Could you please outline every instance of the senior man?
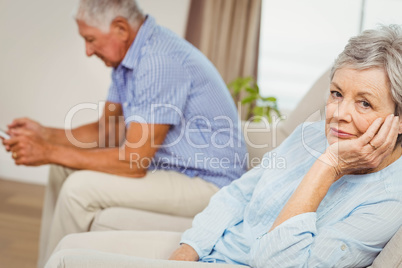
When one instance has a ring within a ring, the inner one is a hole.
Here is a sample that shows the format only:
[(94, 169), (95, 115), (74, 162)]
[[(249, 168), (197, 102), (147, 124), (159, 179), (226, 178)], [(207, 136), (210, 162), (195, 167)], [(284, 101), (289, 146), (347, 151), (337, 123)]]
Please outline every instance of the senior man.
[[(9, 126), (10, 139), (2, 142), (11, 153), (17, 165), (29, 165), (56, 164), (51, 167), (45, 199), (41, 232), (39, 268), (43, 265), (61, 238), (68, 234), (88, 231), (97, 211), (112, 206), (122, 206), (182, 216), (193, 216), (204, 209), (212, 195), (220, 188), (239, 178), (244, 171), (246, 148), (239, 127), (236, 109), (223, 81), (214, 66), (194, 47), (168, 30), (156, 24), (154, 18), (143, 14), (134, 0), (81, 0), (78, 5), (75, 17), (80, 34), (85, 40), (87, 56), (97, 55), (108, 67), (113, 67), (112, 80), (102, 118), (97, 122), (76, 128), (69, 133), (63, 129), (44, 127), (30, 119), (16, 119)], [(125, 130), (119, 132), (119, 119), (123, 115), (125, 120)], [(81, 148), (77, 145), (95, 143), (97, 148)]]

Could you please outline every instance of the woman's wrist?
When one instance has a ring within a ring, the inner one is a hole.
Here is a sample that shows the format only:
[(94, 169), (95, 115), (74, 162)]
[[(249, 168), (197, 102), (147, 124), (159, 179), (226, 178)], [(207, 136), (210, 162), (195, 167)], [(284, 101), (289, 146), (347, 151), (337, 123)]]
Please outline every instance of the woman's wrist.
[(335, 181), (337, 180), (344, 175), (342, 170), (341, 167), (339, 158), (337, 157), (332, 153), (328, 150), (317, 159), (324, 165), (324, 168), (326, 168), (328, 173), (327, 174)]
[(190, 245), (183, 243), (182, 245), (181, 243), (181, 248), (185, 251), (192, 260), (197, 261), (199, 260), (199, 257), (197, 253)]
[(169, 260), (186, 261), (198, 261), (199, 259), (199, 257), (197, 253), (190, 245), (183, 243), (174, 253), (170, 256)]

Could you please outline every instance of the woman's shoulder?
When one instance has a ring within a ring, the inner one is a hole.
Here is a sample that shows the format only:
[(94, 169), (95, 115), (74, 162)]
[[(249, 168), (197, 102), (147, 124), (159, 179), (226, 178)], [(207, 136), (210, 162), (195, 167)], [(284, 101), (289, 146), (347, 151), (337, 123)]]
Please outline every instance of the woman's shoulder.
[(312, 161), (320, 156), (324, 152), (328, 144), (325, 135), (325, 126), (323, 120), (318, 122), (308, 122), (300, 124), (287, 138), (284, 142), (281, 143), (278, 147), (264, 155), (263, 160), (271, 161), (272, 158), (281, 159), (285, 159), (288, 167), (297, 167), (300, 169), (305, 166), (307, 167), (312, 164)]
[(381, 177), (383, 180), (384, 186), (386, 191), (390, 193), (402, 193), (402, 157), (400, 157), (400, 158), (382, 170), (379, 171), (377, 175)]
[(325, 133), (325, 122), (323, 119), (322, 121), (312, 122), (304, 122), (300, 124), (290, 136), (289, 138), (299, 145), (299, 148), (303, 151), (308, 153), (315, 157), (319, 157), (325, 151), (328, 146), (328, 144)]

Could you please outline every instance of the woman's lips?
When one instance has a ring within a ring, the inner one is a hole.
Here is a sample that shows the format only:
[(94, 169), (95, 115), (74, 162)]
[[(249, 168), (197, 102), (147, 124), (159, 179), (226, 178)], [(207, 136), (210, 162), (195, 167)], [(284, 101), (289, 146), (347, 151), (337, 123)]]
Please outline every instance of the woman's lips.
[(339, 130), (335, 128), (330, 128), (330, 130), (331, 134), (339, 138), (350, 138), (355, 136), (355, 135)]

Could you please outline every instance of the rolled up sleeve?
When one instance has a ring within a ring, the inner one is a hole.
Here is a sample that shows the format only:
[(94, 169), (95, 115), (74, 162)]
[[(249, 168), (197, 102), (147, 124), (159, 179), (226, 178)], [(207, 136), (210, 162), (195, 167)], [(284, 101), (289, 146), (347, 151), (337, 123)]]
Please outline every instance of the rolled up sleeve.
[[(360, 267), (365, 267), (371, 264), (387, 242), (399, 228), (402, 215), (400, 203), (391, 200), (378, 203), (363, 205), (356, 210), (343, 220), (320, 228), (316, 227), (317, 217), (316, 213), (304, 213), (291, 218), (257, 240), (252, 247), (252, 251), (255, 267)], [(387, 226), (385, 231), (383, 225)]]
[(228, 186), (224, 187), (216, 194), (212, 197), (208, 206), (205, 210), (197, 215), (194, 219), (192, 228), (183, 233), (181, 242), (192, 246), (197, 252), (200, 259), (208, 255), (212, 250), (215, 244), (227, 228), (233, 226), (243, 219), (244, 211), (251, 197), (254, 190), (264, 171), (264, 169), (260, 167), (256, 167)]

